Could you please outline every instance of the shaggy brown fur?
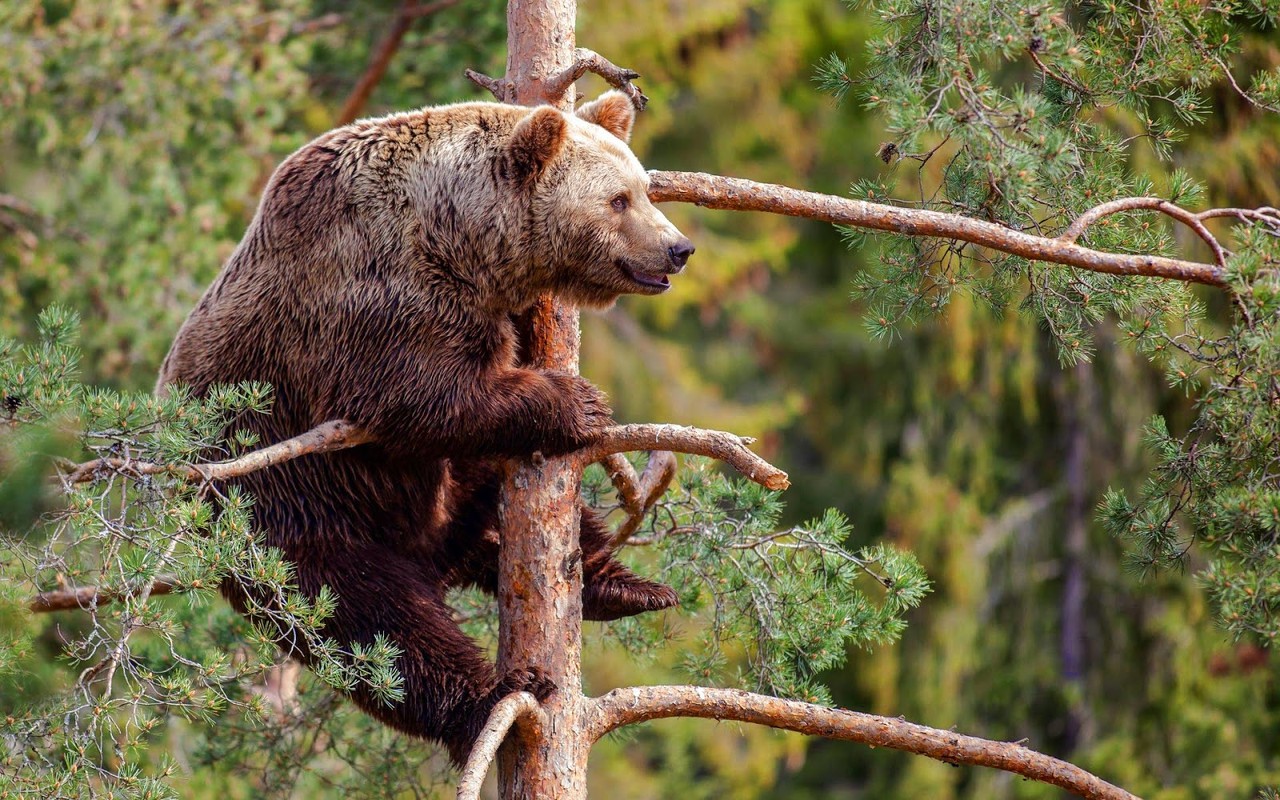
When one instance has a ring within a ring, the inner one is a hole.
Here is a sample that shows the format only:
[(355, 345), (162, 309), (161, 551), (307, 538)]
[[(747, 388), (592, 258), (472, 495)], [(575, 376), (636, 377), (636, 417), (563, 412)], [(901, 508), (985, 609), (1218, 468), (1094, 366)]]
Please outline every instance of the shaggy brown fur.
[[(635, 115), (624, 95), (609, 93), (572, 116), (545, 107), (534, 110), (489, 103), (458, 104), (362, 121), (323, 135), (288, 158), (275, 172), (243, 241), (181, 329), (161, 371), (160, 388), (179, 383), (200, 396), (216, 383), (267, 381), (276, 389), (272, 413), (236, 422), (273, 443), (335, 418), (348, 419), (374, 434), (375, 443), (336, 453), (300, 458), (239, 481), (255, 497), (254, 524), (295, 566), (300, 591), (313, 597), (326, 584), (338, 595), (338, 608), (323, 632), (341, 642), (370, 642), (381, 631), (399, 646), (407, 700), (388, 708), (358, 690), (352, 697), (370, 714), (401, 730), (445, 742), (455, 760), (463, 760), (494, 702), (513, 690), (527, 689), (544, 698), (552, 688), (540, 674), (524, 673), (500, 677), (454, 621), (444, 598), (449, 587), (472, 584), (494, 592), (501, 457), (564, 453), (589, 443), (612, 420), (603, 394), (580, 376), (520, 367), (513, 318), (547, 290), (577, 305), (608, 306), (622, 293), (659, 294), (692, 253), (692, 245), (647, 201), (645, 172), (625, 144)], [(589, 619), (610, 619), (676, 604), (671, 589), (635, 576), (609, 554), (607, 532), (596, 514), (583, 508), (584, 612)], [(254, 587), (227, 581), (222, 592), (243, 612)]]

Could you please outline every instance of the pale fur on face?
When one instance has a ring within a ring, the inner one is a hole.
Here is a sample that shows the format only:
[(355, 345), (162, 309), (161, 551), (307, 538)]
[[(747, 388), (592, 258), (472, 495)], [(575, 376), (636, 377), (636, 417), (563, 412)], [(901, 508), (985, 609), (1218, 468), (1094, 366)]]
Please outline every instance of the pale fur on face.
[(558, 162), (566, 166), (550, 177), (538, 205), (545, 209), (546, 236), (542, 241), (552, 249), (545, 255), (553, 266), (554, 290), (583, 307), (608, 307), (622, 294), (660, 294), (670, 287), (667, 277), (682, 269), (671, 262), (670, 249), (687, 239), (647, 198), (649, 175), (624, 141), (601, 126), (567, 114), (567, 140)]

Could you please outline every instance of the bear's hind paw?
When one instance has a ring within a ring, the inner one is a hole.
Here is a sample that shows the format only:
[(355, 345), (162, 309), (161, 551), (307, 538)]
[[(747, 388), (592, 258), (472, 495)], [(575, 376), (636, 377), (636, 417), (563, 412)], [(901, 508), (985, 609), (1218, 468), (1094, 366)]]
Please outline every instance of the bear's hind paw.
[(509, 695), (518, 692), (529, 692), (540, 702), (545, 700), (557, 689), (556, 685), (546, 673), (537, 667), (513, 669), (501, 678), (491, 693), (494, 703)]
[(584, 586), (583, 599), (584, 619), (599, 621), (613, 620), (646, 612), (661, 610), (677, 606), (679, 602), (677, 595), (671, 587), (630, 574), (607, 579), (599, 579)]

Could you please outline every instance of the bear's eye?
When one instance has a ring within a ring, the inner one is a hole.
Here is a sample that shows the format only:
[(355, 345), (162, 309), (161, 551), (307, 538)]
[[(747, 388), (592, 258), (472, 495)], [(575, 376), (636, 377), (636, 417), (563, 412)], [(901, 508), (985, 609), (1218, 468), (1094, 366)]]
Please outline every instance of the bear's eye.
[(626, 211), (630, 204), (628, 196), (624, 194), (620, 194), (611, 199), (611, 205), (614, 211), (620, 213)]

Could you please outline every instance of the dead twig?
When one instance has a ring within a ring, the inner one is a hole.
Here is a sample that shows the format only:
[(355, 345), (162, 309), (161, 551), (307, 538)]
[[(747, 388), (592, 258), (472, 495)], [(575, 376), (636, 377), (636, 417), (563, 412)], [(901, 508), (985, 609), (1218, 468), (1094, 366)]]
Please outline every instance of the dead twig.
[(505, 103), (513, 102), (511, 81), (504, 79), (496, 79), (471, 69), (465, 69), (464, 76), (478, 87), (491, 93), (497, 101)]
[(626, 94), (637, 111), (643, 111), (646, 107), (649, 98), (632, 82), (641, 76), (633, 70), (619, 67), (597, 53), (587, 48), (576, 48), (574, 52), (574, 61), (568, 68), (546, 82), (543, 88), (548, 98), (553, 102), (564, 94), (574, 82), (589, 72), (600, 76), (611, 86)]
[[(610, 546), (615, 550), (626, 544), (640, 526), (646, 514), (667, 490), (676, 473), (677, 461), (673, 453), (666, 450), (649, 452), (648, 461), (642, 474), (637, 478), (628, 461), (619, 454), (611, 455), (605, 459), (606, 468), (614, 463), (613, 458), (625, 463), (629, 476), (611, 471), (610, 476), (619, 492), (619, 499), (627, 517), (617, 528)], [(631, 482), (625, 491), (619, 484), (623, 482), (623, 478), (629, 478)]]
[(178, 464), (162, 464), (123, 458), (101, 458), (71, 466), (62, 476), (67, 485), (90, 481), (103, 472), (109, 471), (135, 477), (165, 474), (174, 475), (188, 481), (204, 483), (240, 477), (303, 455), (329, 452), (349, 448), (371, 441), (371, 436), (363, 430), (344, 420), (334, 420), (322, 424), (298, 436), (260, 449), (228, 461), (194, 465)]

